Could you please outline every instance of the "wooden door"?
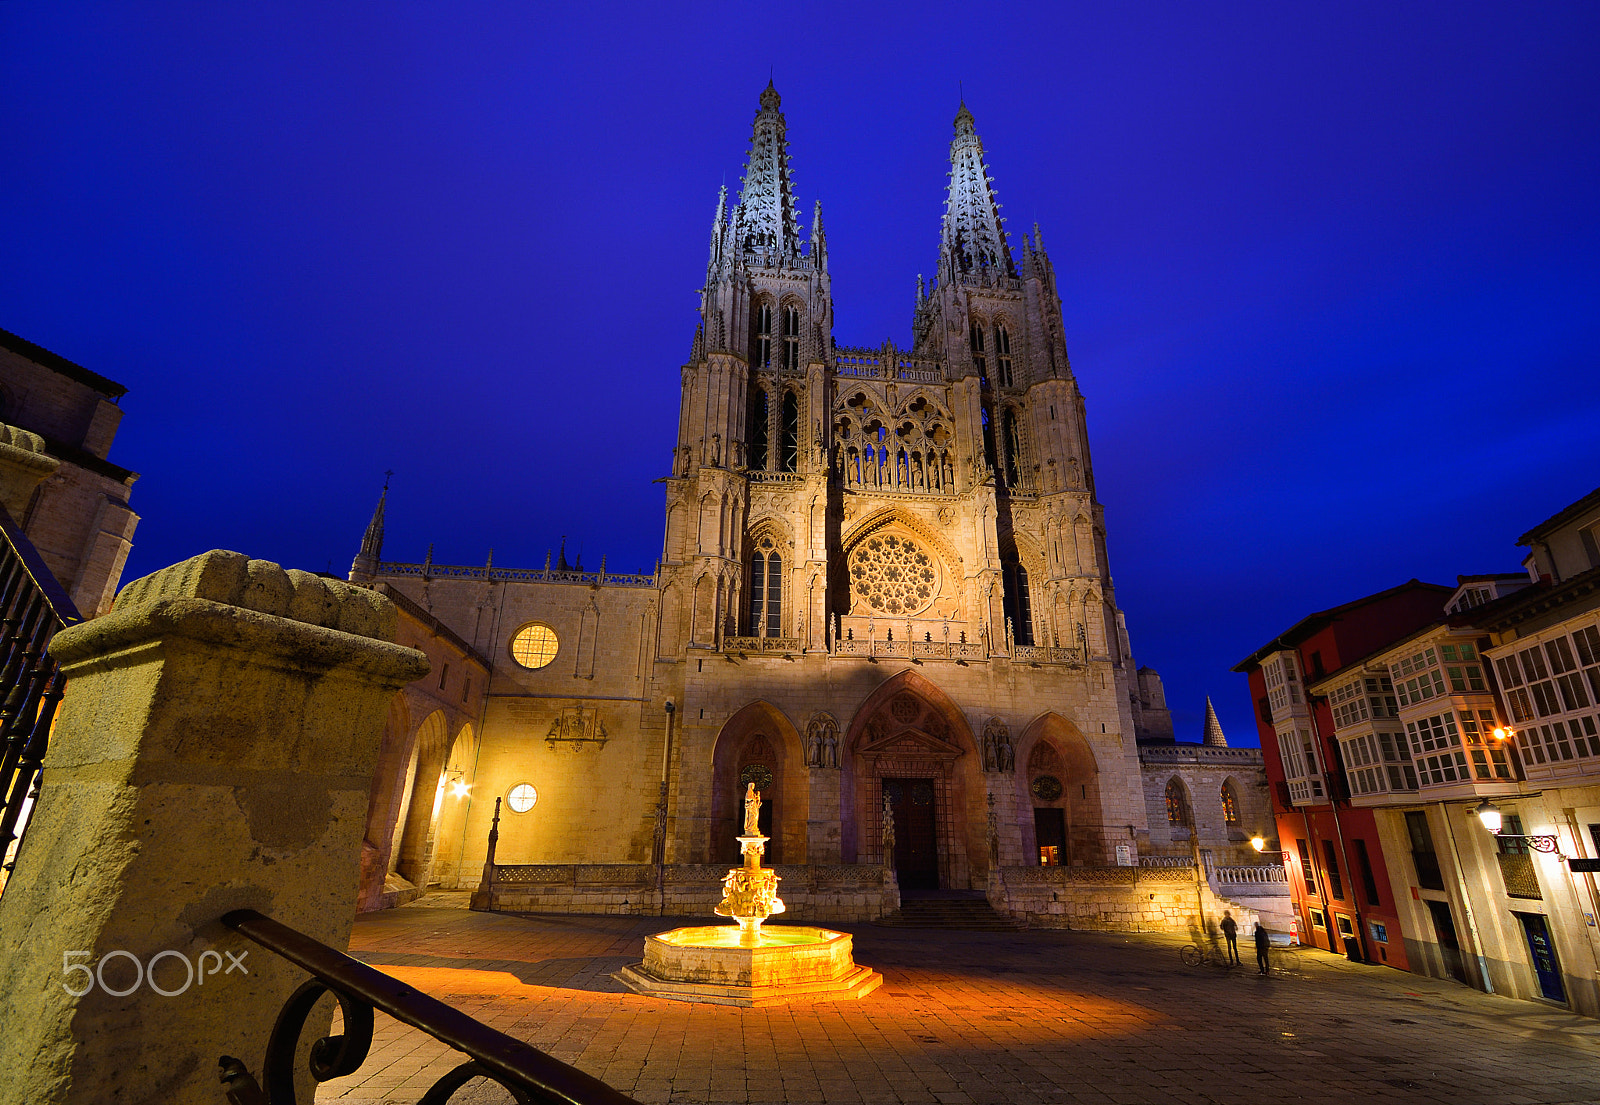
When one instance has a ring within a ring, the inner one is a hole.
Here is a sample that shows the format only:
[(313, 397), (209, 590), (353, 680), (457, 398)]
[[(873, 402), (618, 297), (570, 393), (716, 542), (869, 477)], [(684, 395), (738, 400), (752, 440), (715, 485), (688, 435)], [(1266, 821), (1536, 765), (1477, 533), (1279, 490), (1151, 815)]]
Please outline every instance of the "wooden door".
[(901, 890), (939, 889), (935, 794), (933, 781), (929, 779), (884, 779), (883, 790), (890, 798), (895, 828), (895, 864)]

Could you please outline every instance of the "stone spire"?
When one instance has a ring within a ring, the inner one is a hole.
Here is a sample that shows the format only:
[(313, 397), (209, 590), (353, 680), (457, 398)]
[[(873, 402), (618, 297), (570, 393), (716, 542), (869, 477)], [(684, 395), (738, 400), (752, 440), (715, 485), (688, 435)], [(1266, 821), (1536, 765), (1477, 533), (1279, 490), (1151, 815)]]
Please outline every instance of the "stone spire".
[(1228, 747), (1227, 741), (1210, 698), (1207, 695), (1203, 741), (1204, 745), (1216, 747)]
[(810, 243), (810, 255), (812, 263), (822, 272), (827, 272), (827, 251), (822, 216), (822, 206), (820, 200), (815, 201)]
[(349, 578), (353, 581), (369, 580), (375, 576), (381, 556), (384, 533), (384, 521), (388, 486), (392, 471), (385, 472), (385, 483), (373, 515), (364, 533), (359, 552), (353, 562)]
[(712, 273), (719, 269), (724, 256), (728, 228), (727, 215), (727, 189), (725, 184), (719, 188), (718, 200), (710, 239), (708, 273)]
[(942, 230), (940, 275), (943, 280), (952, 280), (961, 273), (992, 267), (1007, 275), (1015, 275), (1015, 270), (988, 170), (981, 140), (975, 130), (973, 117), (963, 101), (954, 122), (955, 132), (950, 151), (951, 162), (950, 179)]
[(741, 247), (747, 252), (767, 250), (777, 259), (799, 255), (800, 241), (784, 116), (779, 109), (780, 98), (771, 80), (760, 96), (760, 108), (755, 116), (751, 145), (741, 185), (739, 205), (735, 211), (734, 223)]

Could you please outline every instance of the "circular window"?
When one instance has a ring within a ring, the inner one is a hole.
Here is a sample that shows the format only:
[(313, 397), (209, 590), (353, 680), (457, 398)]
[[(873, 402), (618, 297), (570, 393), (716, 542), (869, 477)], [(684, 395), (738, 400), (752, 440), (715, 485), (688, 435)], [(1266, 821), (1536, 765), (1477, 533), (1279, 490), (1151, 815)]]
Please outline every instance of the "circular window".
[(1052, 802), (1060, 798), (1063, 792), (1063, 786), (1059, 779), (1050, 775), (1042, 775), (1037, 777), (1032, 781), (1031, 790), (1034, 796), (1038, 799), (1045, 802)]
[(740, 777), (740, 784), (741, 790), (749, 783), (753, 782), (756, 786), (758, 792), (765, 792), (772, 786), (773, 780), (772, 772), (763, 764), (750, 764), (742, 771)]
[(538, 800), (538, 796), (535, 786), (523, 782), (512, 787), (507, 796), (507, 803), (513, 812), (524, 813), (532, 809)]
[(893, 534), (871, 536), (855, 547), (848, 559), (850, 587), (875, 610), (885, 614), (906, 615), (918, 613), (931, 603), (937, 590), (938, 576), (932, 557), (907, 537)]
[(553, 629), (541, 623), (529, 623), (518, 630), (513, 636), (510, 643), (511, 656), (520, 666), (532, 670), (537, 670), (547, 666), (555, 659), (559, 646), (559, 640)]

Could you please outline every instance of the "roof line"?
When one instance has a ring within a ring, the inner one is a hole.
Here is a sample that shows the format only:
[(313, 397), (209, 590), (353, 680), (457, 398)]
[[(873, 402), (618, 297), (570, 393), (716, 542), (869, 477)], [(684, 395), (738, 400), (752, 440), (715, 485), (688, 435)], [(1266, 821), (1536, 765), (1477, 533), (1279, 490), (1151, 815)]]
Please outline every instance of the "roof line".
[(0, 346), (37, 364), (91, 387), (109, 398), (116, 399), (127, 393), (126, 387), (0, 327)]

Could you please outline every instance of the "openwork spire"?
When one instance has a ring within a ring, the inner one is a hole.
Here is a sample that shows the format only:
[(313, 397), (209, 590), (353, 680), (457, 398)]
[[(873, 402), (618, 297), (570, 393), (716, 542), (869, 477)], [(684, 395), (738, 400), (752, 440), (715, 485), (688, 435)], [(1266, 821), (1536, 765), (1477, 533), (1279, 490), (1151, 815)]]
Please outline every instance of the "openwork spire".
[(357, 582), (370, 580), (376, 572), (381, 558), (384, 535), (384, 520), (389, 479), (393, 473), (388, 470), (380, 498), (373, 515), (364, 533), (359, 551), (352, 564), (350, 578)]
[(951, 146), (950, 181), (942, 230), (941, 253), (941, 273), (946, 278), (985, 268), (996, 269), (1007, 275), (1015, 275), (1014, 266), (986, 164), (981, 140), (976, 133), (973, 116), (963, 102), (954, 121), (955, 133)]
[(728, 228), (727, 221), (727, 190), (725, 184), (719, 189), (718, 200), (710, 239), (708, 271), (714, 271), (722, 264)]
[(735, 226), (741, 248), (748, 252), (766, 252), (785, 258), (799, 255), (800, 239), (784, 117), (780, 110), (780, 97), (770, 80), (760, 99), (760, 107), (754, 121), (751, 146), (741, 186), (739, 205), (735, 212)]
[(381, 559), (382, 546), (384, 537), (384, 520), (388, 485), (390, 473), (386, 473), (386, 480), (376, 508), (362, 539), (360, 557), (376, 562)]
[(1203, 744), (1208, 746), (1221, 747), (1228, 747), (1227, 741), (1209, 696), (1207, 696)]

